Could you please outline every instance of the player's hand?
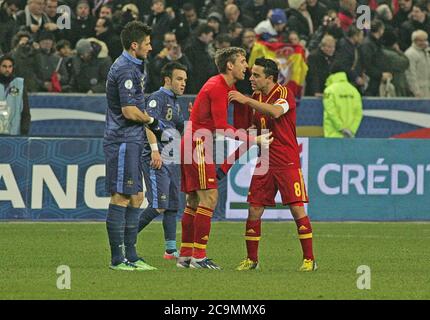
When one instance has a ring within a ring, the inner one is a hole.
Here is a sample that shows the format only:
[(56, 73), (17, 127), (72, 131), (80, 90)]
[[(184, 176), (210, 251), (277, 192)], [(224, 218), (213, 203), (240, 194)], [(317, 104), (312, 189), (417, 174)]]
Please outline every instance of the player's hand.
[(150, 164), (151, 168), (156, 169), (161, 169), (162, 165), (163, 164), (161, 155), (159, 151), (158, 150), (156, 151), (152, 151), (151, 154), (151, 160)]
[(249, 98), (241, 93), (237, 91), (230, 91), (228, 94), (228, 98), (229, 102), (233, 101), (237, 101), (238, 103), (245, 104), (247, 103)]
[(272, 132), (268, 132), (270, 133), (267, 133), (260, 135), (256, 137), (256, 142), (261, 148), (265, 149), (269, 148), (269, 146), (273, 141), (274, 138), (272, 136), (271, 138)]
[(347, 128), (345, 128), (341, 130), (342, 133), (345, 138), (353, 138), (354, 136), (352, 132), (352, 131)]

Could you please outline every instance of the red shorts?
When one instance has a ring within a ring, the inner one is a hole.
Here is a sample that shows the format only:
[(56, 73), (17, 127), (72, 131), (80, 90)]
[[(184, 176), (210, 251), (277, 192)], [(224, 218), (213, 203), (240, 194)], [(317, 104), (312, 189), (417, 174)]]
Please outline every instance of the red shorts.
[(211, 148), (210, 144), (205, 149), (205, 145), (202, 140), (198, 139), (192, 142), (192, 146), (188, 147), (184, 145), (184, 137), (181, 142), (181, 191), (187, 193), (199, 190), (217, 189), (216, 166), (213, 160), (213, 155), (212, 150), (206, 150)]
[(269, 168), (268, 172), (263, 175), (253, 175), (250, 186), (247, 201), (253, 206), (259, 207), (270, 206), (275, 206), (275, 197), (278, 191), (280, 192), (283, 206), (288, 204), (297, 203), (297, 205), (308, 202), (308, 199), (301, 168), (275, 169)]

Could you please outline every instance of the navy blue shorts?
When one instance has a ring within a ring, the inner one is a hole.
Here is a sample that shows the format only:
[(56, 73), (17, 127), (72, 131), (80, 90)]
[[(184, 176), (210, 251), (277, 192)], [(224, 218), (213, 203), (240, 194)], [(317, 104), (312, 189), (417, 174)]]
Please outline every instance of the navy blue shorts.
[(142, 169), (140, 160), (142, 149), (142, 145), (139, 143), (128, 142), (126, 143), (110, 144), (104, 145), (104, 150), (106, 162), (106, 192), (110, 194), (118, 193), (128, 195), (135, 195), (139, 192), (143, 192), (142, 177)]
[(161, 169), (154, 169), (150, 167), (150, 163), (151, 159), (149, 154), (148, 156), (142, 156), (144, 181), (146, 186), (146, 196), (149, 206), (156, 209), (166, 209), (177, 210), (178, 208), (180, 185), (179, 187), (180, 180), (179, 165), (175, 164), (163, 164)]

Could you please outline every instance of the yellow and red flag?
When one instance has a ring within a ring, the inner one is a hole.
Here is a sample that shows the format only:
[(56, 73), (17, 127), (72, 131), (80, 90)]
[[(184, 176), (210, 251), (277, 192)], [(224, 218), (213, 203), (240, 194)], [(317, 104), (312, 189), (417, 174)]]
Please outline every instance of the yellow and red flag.
[(256, 59), (262, 57), (272, 59), (277, 62), (280, 70), (278, 81), (280, 84), (286, 86), (291, 89), (295, 96), (299, 98), (301, 96), (303, 85), (304, 85), (308, 68), (306, 61), (305, 49), (300, 45), (294, 45), (278, 41), (276, 42), (267, 42), (259, 40), (254, 44), (248, 62), (249, 67), (252, 67)]

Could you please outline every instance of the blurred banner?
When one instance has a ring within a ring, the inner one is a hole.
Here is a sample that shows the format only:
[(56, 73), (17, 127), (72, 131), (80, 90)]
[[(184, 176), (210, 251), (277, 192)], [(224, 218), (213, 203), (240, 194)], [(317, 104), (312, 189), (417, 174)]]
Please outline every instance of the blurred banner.
[[(338, 220), (342, 221), (405, 220), (430, 220), (430, 139), (329, 139), (307, 138), (299, 140), (305, 182), (310, 200), (307, 209), (312, 219), (323, 221)], [(109, 199), (104, 191), (105, 177), (105, 170), (102, 139), (53, 139), (0, 137), (0, 219), (14, 219), (105, 220)], [(235, 164), (229, 173), (226, 193), (220, 192), (224, 185), (220, 185), (219, 203), (214, 219), (241, 219), (247, 216), (247, 205), (246, 200), (252, 169), (252, 162), (255, 158), (255, 150), (250, 150), (249, 164)], [(278, 219), (291, 219), (287, 209), (280, 206), (266, 210), (263, 218)], [(180, 195), (180, 208), (184, 207), (184, 195)]]
[[(106, 99), (104, 95), (52, 94), (32, 94), (30, 98), (30, 102), (32, 119), (30, 131), (30, 136), (57, 137), (103, 137), (106, 105)], [(430, 100), (406, 99), (363, 99), (363, 119), (356, 137), (367, 138), (387, 138), (391, 137), (406, 138), (430, 138)], [(297, 131), (299, 136), (315, 137), (322, 136), (323, 109), (321, 100), (316, 98), (302, 98), (299, 102), (297, 112)], [(189, 118), (188, 107), (188, 102), (194, 101), (195, 96), (181, 96), (179, 100), (185, 120)]]

